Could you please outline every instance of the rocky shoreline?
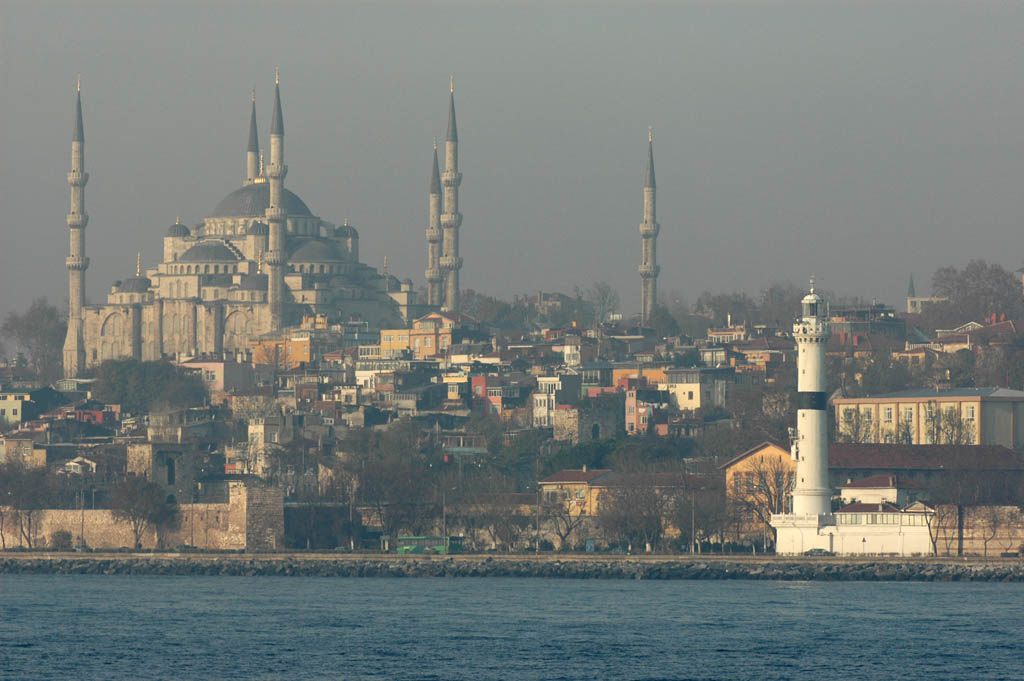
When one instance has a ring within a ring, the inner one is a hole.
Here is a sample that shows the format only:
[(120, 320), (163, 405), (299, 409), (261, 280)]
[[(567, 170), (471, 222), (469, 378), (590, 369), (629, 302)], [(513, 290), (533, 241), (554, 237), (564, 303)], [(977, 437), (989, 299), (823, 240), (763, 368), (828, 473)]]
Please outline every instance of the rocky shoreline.
[(81, 574), (114, 575), (381, 577), (522, 577), (570, 579), (726, 580), (731, 579), (787, 581), (802, 580), (831, 581), (953, 581), (1024, 582), (1024, 565), (1017, 561), (900, 561), (894, 560), (824, 561), (784, 559), (750, 560), (724, 559), (693, 560), (657, 558), (489, 557), (402, 557), (265, 555), (261, 556), (148, 555), (110, 556), (38, 555), (0, 556), (0, 574)]

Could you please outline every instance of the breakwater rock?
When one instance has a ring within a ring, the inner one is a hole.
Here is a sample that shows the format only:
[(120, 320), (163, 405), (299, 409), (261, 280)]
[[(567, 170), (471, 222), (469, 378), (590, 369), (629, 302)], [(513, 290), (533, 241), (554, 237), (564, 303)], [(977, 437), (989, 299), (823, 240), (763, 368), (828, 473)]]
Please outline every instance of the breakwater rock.
[(961, 581), (1024, 582), (1024, 565), (1016, 561), (976, 561), (896, 560), (820, 561), (773, 558), (757, 560), (725, 559), (690, 560), (658, 558), (524, 557), (411, 557), (308, 554), (232, 555), (183, 555), (171, 554), (137, 555), (24, 554), (0, 556), (0, 574), (191, 575), (359, 577), (529, 577), (564, 579), (592, 579), (717, 580), (732, 579), (785, 581), (804, 580), (843, 581)]

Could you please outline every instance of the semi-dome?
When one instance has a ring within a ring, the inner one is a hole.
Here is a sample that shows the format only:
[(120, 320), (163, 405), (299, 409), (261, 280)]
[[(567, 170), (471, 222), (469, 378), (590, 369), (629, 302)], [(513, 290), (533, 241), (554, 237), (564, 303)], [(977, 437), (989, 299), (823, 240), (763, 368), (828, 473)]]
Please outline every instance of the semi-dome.
[(125, 293), (145, 293), (151, 288), (152, 284), (150, 278), (139, 276), (129, 278), (122, 282), (118, 288), (118, 292)]
[[(260, 217), (264, 216), (269, 205), (269, 183), (263, 182), (258, 182), (241, 187), (228, 195), (217, 205), (211, 217)], [(310, 210), (300, 198), (288, 189), (283, 189), (283, 207), (287, 215), (312, 217)]]
[(238, 258), (223, 242), (214, 240), (212, 241), (203, 241), (191, 247), (180, 256), (179, 262), (236, 262)]
[(167, 231), (167, 236), (172, 237), (187, 237), (191, 235), (189, 228), (179, 222), (177, 222), (170, 226)]
[(254, 221), (247, 230), (247, 235), (264, 236), (269, 236), (269, 227), (266, 223), (258, 221)]
[(315, 238), (309, 239), (297, 240), (294, 250), (289, 255), (289, 262), (313, 262), (318, 263), (343, 261), (344, 259), (333, 242)]

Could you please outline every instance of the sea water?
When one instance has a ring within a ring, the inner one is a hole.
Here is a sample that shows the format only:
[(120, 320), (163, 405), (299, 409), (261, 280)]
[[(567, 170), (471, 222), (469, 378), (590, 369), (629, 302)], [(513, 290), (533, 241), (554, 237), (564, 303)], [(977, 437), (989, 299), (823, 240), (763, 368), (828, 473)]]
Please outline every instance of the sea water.
[(885, 680), (896, 679), (1024, 679), (1021, 637), (1024, 632), (1024, 586), (1017, 584), (933, 583), (549, 580), (528, 578), (386, 579), (267, 577), (73, 576), (0, 575), (0, 679), (512, 679), (516, 680), (685, 679)]

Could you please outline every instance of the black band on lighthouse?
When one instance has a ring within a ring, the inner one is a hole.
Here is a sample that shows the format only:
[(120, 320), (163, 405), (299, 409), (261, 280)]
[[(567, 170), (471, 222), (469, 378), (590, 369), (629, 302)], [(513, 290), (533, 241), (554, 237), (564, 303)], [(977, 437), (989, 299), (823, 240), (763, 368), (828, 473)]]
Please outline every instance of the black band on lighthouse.
[(824, 392), (798, 392), (797, 407), (798, 410), (825, 410), (827, 406), (827, 394)]

